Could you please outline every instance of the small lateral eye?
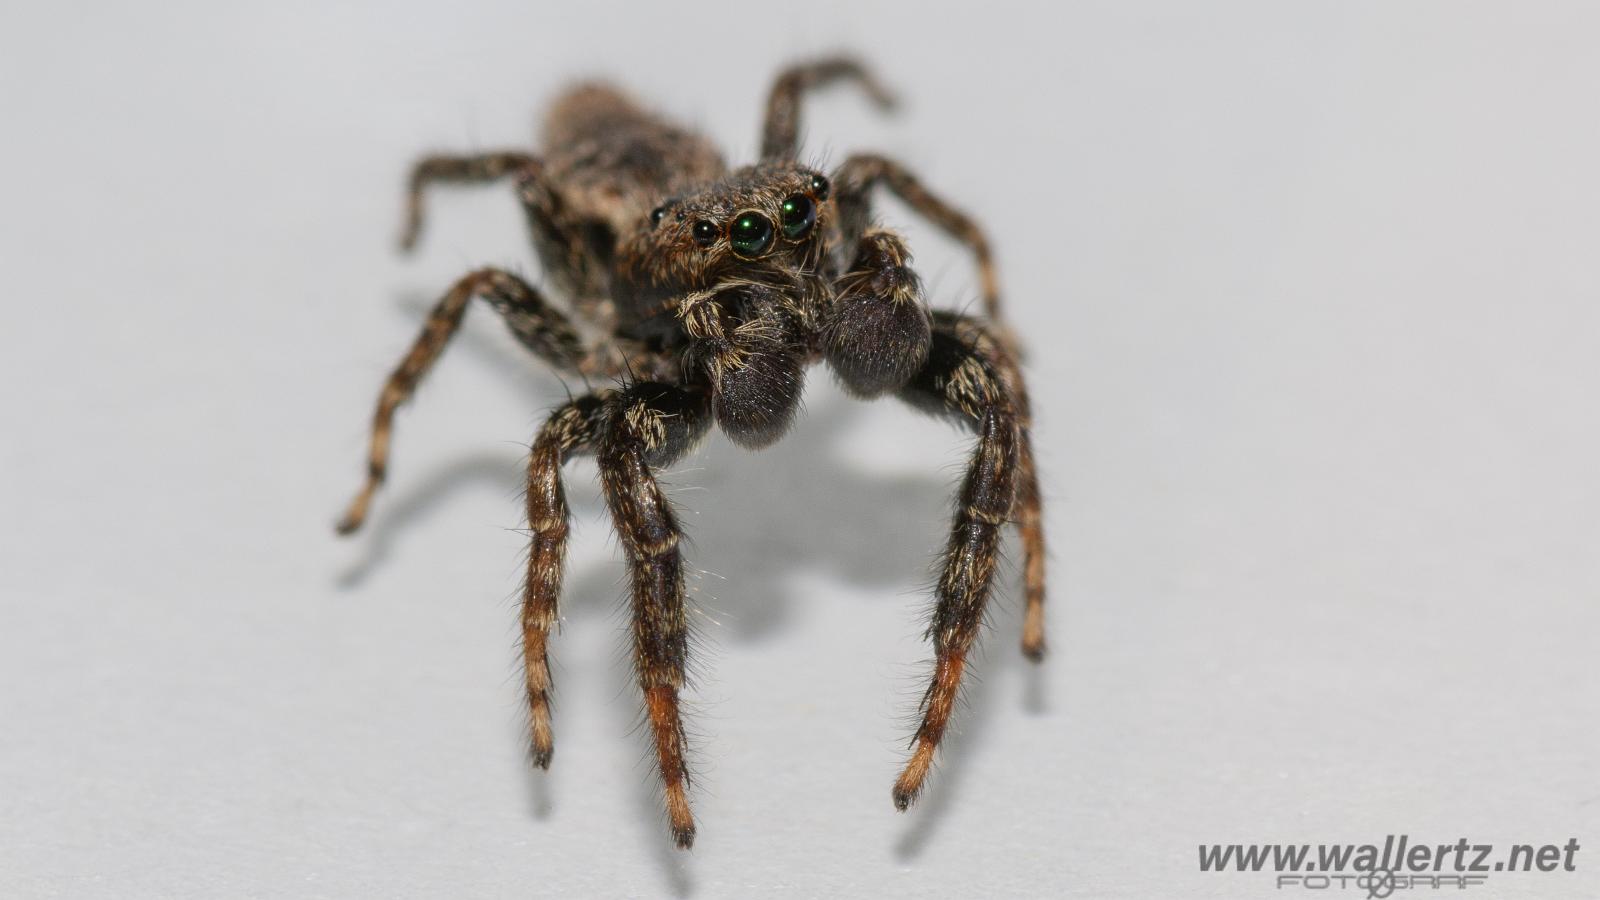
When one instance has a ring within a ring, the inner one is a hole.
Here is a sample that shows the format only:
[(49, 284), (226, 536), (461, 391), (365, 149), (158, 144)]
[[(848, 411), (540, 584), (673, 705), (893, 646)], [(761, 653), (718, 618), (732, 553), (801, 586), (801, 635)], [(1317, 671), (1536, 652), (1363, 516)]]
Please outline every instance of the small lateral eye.
[(830, 190), (830, 184), (828, 179), (820, 174), (813, 174), (810, 180), (810, 188), (815, 197), (819, 201), (823, 201), (828, 198)]
[(712, 223), (705, 220), (699, 220), (693, 226), (692, 232), (696, 243), (702, 246), (709, 246), (718, 239), (718, 228)]
[(666, 213), (666, 206), (661, 206), (652, 211), (649, 216), (652, 227), (659, 226)]
[(754, 212), (746, 212), (739, 215), (731, 224), (729, 230), (729, 240), (735, 254), (745, 258), (753, 258), (761, 255), (772, 245), (774, 237), (773, 225), (766, 217)]
[(786, 236), (791, 239), (799, 239), (811, 229), (816, 219), (816, 208), (809, 198), (802, 194), (795, 194), (784, 200), (780, 208), (781, 218), (781, 226)]

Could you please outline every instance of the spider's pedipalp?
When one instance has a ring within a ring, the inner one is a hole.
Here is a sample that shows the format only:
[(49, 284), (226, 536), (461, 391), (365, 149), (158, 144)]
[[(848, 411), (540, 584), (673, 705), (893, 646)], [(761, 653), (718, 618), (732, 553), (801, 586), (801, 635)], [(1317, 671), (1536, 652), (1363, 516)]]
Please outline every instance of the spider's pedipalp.
[(678, 316), (692, 341), (686, 353), (689, 368), (710, 388), (712, 409), (719, 426), (732, 442), (747, 449), (760, 449), (778, 440), (788, 429), (799, 409), (805, 374), (805, 337), (794, 315), (796, 303), (771, 286), (737, 282), (725, 288), (699, 294), (681, 308)]
[(909, 266), (910, 254), (901, 238), (892, 232), (874, 229), (861, 238), (852, 267), (836, 283), (837, 297), (822, 324), (823, 355), (848, 392), (858, 397), (871, 398), (900, 387), (926, 363), (930, 343), (930, 319), (923, 301), (920, 279)]

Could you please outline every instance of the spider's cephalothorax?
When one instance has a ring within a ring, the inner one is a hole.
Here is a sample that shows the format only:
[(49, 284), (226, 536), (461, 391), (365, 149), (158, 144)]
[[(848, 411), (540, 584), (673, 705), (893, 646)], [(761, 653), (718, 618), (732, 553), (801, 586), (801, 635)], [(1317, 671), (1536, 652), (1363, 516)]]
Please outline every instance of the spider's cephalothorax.
[[(687, 663), (687, 626), (679, 525), (655, 473), (681, 456), (715, 424), (738, 445), (757, 449), (780, 438), (796, 414), (807, 367), (824, 361), (850, 394), (866, 398), (887, 394), (967, 425), (978, 437), (957, 502), (929, 632), (936, 661), (908, 762), (893, 788), (894, 803), (904, 810), (920, 792), (949, 719), (991, 588), (1002, 527), (1014, 523), (1021, 535), (1026, 603), (1022, 649), (1031, 659), (1043, 656), (1044, 541), (1025, 387), (999, 315), (998, 289), (987, 241), (973, 221), (928, 191), (900, 165), (879, 156), (853, 155), (829, 174), (796, 162), (800, 98), (807, 89), (840, 79), (856, 81), (883, 107), (891, 98), (860, 65), (847, 59), (823, 59), (784, 71), (770, 93), (760, 164), (730, 171), (710, 143), (641, 109), (609, 86), (585, 85), (565, 93), (548, 116), (544, 154), (510, 152), (425, 158), (413, 169), (403, 247), (410, 249), (421, 231), (423, 190), (433, 181), (478, 182), (513, 176), (547, 275), (589, 328), (582, 332), (534, 286), (503, 269), (483, 268), (460, 279), (435, 307), (422, 334), (383, 388), (374, 420), (366, 481), (338, 527), (346, 534), (359, 528), (387, 468), (392, 419), (455, 332), (472, 297), (489, 303), (525, 347), (564, 372), (614, 379), (620, 386), (573, 399), (552, 413), (531, 446), (526, 512), (531, 543), (522, 618), (533, 760), (547, 768), (553, 751), (547, 642), (556, 620), (569, 518), (559, 471), (564, 460), (582, 452), (596, 455), (605, 497), (631, 570), (633, 653), (676, 843), (688, 848), (693, 838), (679, 701)], [(982, 316), (929, 311), (902, 238), (873, 224), (869, 194), (880, 184), (974, 251), (985, 301)]]

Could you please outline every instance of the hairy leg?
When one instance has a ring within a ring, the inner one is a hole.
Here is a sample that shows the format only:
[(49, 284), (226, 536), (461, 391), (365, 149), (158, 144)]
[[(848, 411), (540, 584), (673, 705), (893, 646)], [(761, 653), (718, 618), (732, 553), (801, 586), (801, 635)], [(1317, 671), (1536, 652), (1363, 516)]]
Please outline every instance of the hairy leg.
[(1018, 425), (1016, 500), (1012, 514), (1019, 533), (1023, 557), (1023, 579), (1025, 606), (1021, 650), (1032, 661), (1040, 661), (1046, 652), (1044, 618), (1046, 557), (1041, 495), (1031, 432), (1031, 406), (1024, 377), (1015, 355), (999, 343), (993, 326), (972, 318), (949, 312), (933, 312), (933, 330), (982, 357), (1001, 381), (1010, 400)]
[(670, 463), (704, 434), (710, 420), (706, 394), (657, 383), (639, 383), (624, 390), (608, 403), (597, 458), (604, 493), (630, 569), (634, 661), (651, 731), (671, 829), (677, 846), (686, 850), (692, 845), (696, 831), (686, 796), (690, 778), (685, 766), (686, 741), (679, 708), (679, 693), (685, 685), (688, 653), (688, 625), (680, 551), (681, 529), (653, 470)]
[(1035, 662), (1042, 660), (1046, 652), (1044, 611), (1045, 601), (1046, 555), (1041, 494), (1032, 437), (1031, 407), (1022, 374), (1013, 353), (1001, 353), (997, 359), (998, 367), (1014, 400), (1019, 428), (1017, 490), (1014, 513), (1023, 552), (1023, 579), (1025, 606), (1021, 648), (1024, 655)]
[(881, 183), (916, 211), (955, 239), (971, 249), (976, 259), (986, 315), (991, 321), (1000, 322), (1000, 293), (997, 271), (987, 237), (974, 220), (930, 191), (902, 165), (884, 157), (873, 155), (858, 155), (848, 158), (834, 174), (834, 183), (845, 241), (853, 241), (866, 230), (871, 219), (870, 190)]
[(978, 439), (959, 493), (955, 518), (943, 557), (936, 609), (927, 633), (935, 648), (934, 674), (922, 704), (922, 719), (914, 738), (912, 755), (892, 789), (896, 807), (905, 810), (921, 792), (954, 708), (966, 662), (979, 629), (990, 592), (999, 551), (1000, 531), (1012, 518), (1020, 494), (1027, 504), (1023, 458), (1027, 455), (1022, 427), (1024, 412), (1011, 385), (1016, 370), (1002, 344), (971, 319), (944, 318), (935, 329), (927, 363), (899, 394), (917, 408), (957, 419), (975, 430)]
[(523, 152), (505, 151), (472, 156), (430, 156), (416, 163), (409, 178), (406, 215), (400, 245), (407, 252), (414, 247), (424, 225), (424, 194), (427, 187), (436, 183), (477, 184), (515, 175), (518, 199), (524, 210), (535, 245), (549, 278), (554, 281), (559, 293), (574, 299), (577, 312), (606, 326), (609, 301), (599, 300), (605, 293), (600, 268), (590, 246), (582, 239), (583, 229), (567, 214), (560, 194), (548, 180), (542, 159)]
[(607, 331), (611, 330), (613, 318), (602, 253), (609, 253), (611, 248), (595, 245), (593, 224), (575, 220), (556, 185), (548, 178), (543, 162), (534, 161), (519, 170), (516, 179), (517, 197), (523, 208), (533, 241), (546, 275), (562, 295), (571, 299), (577, 313)]
[(561, 476), (561, 466), (572, 455), (593, 449), (604, 407), (614, 392), (603, 391), (569, 402), (551, 413), (532, 446), (529, 460), (526, 510), (531, 539), (522, 613), (526, 689), (529, 708), (532, 761), (537, 768), (548, 768), (553, 752), (550, 701), (551, 680), (547, 652), (548, 636), (558, 620), (558, 604), (563, 575), (570, 516)]
[(470, 156), (439, 155), (426, 157), (415, 164), (408, 181), (406, 213), (399, 244), (402, 250), (408, 251), (414, 247), (420, 235), (424, 219), (423, 195), (430, 183), (445, 182), (472, 184), (493, 181), (537, 163), (536, 158), (524, 152), (504, 151)]
[(459, 280), (436, 305), (412, 347), (385, 383), (374, 415), (368, 455), (367, 478), (337, 527), (340, 533), (348, 534), (362, 526), (372, 497), (386, 476), (393, 417), (398, 406), (409, 398), (459, 326), (471, 297), (480, 296), (499, 312), (516, 338), (558, 370), (580, 374), (605, 369), (604, 361), (610, 357), (610, 348), (587, 349), (564, 315), (549, 305), (537, 290), (513, 274), (488, 267), (472, 273)]
[(841, 80), (854, 81), (864, 89), (877, 106), (883, 109), (892, 108), (895, 102), (892, 95), (862, 64), (848, 57), (827, 57), (791, 67), (781, 72), (770, 91), (763, 133), (761, 157), (765, 159), (793, 159), (799, 150), (800, 103), (803, 92)]

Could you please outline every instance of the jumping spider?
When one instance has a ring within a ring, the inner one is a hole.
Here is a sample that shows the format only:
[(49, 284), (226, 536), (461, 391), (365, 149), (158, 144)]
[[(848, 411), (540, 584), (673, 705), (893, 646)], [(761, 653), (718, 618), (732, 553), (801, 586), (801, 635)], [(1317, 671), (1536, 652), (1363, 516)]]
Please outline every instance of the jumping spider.
[[(475, 296), (496, 310), (522, 345), (564, 373), (613, 380), (619, 385), (571, 400), (553, 411), (531, 445), (526, 503), (532, 540), (521, 616), (533, 763), (548, 768), (553, 750), (547, 644), (556, 616), (570, 516), (559, 469), (573, 454), (595, 453), (603, 492), (631, 572), (632, 647), (675, 842), (685, 849), (694, 841), (679, 703), (687, 662), (687, 625), (679, 523), (655, 475), (695, 445), (715, 423), (742, 448), (761, 449), (781, 437), (797, 413), (806, 367), (825, 360), (846, 391), (862, 399), (890, 395), (968, 426), (977, 436), (941, 564), (937, 605), (927, 632), (936, 660), (908, 761), (893, 787), (893, 804), (904, 811), (922, 789), (951, 713), (991, 588), (1002, 527), (1014, 523), (1021, 532), (1026, 602), (1022, 651), (1035, 660), (1043, 655), (1044, 541), (1026, 394), (1014, 351), (999, 320), (998, 286), (987, 240), (975, 222), (933, 194), (899, 164), (879, 156), (853, 155), (829, 175), (797, 162), (800, 101), (807, 89), (852, 80), (885, 109), (893, 100), (867, 70), (850, 59), (830, 57), (781, 72), (769, 94), (760, 163), (730, 170), (708, 140), (651, 114), (611, 87), (583, 84), (562, 95), (548, 116), (544, 155), (510, 152), (424, 158), (411, 173), (402, 248), (411, 249), (421, 231), (423, 190), (434, 182), (477, 183), (513, 176), (546, 274), (599, 339), (591, 341), (533, 285), (502, 269), (482, 268), (457, 281), (433, 309), (422, 332), (382, 390), (373, 424), (365, 483), (337, 528), (345, 534), (358, 530), (387, 468), (393, 415), (437, 359)], [(874, 223), (868, 195), (879, 184), (973, 251), (980, 275), (985, 311), (972, 316), (928, 310), (904, 240)]]

